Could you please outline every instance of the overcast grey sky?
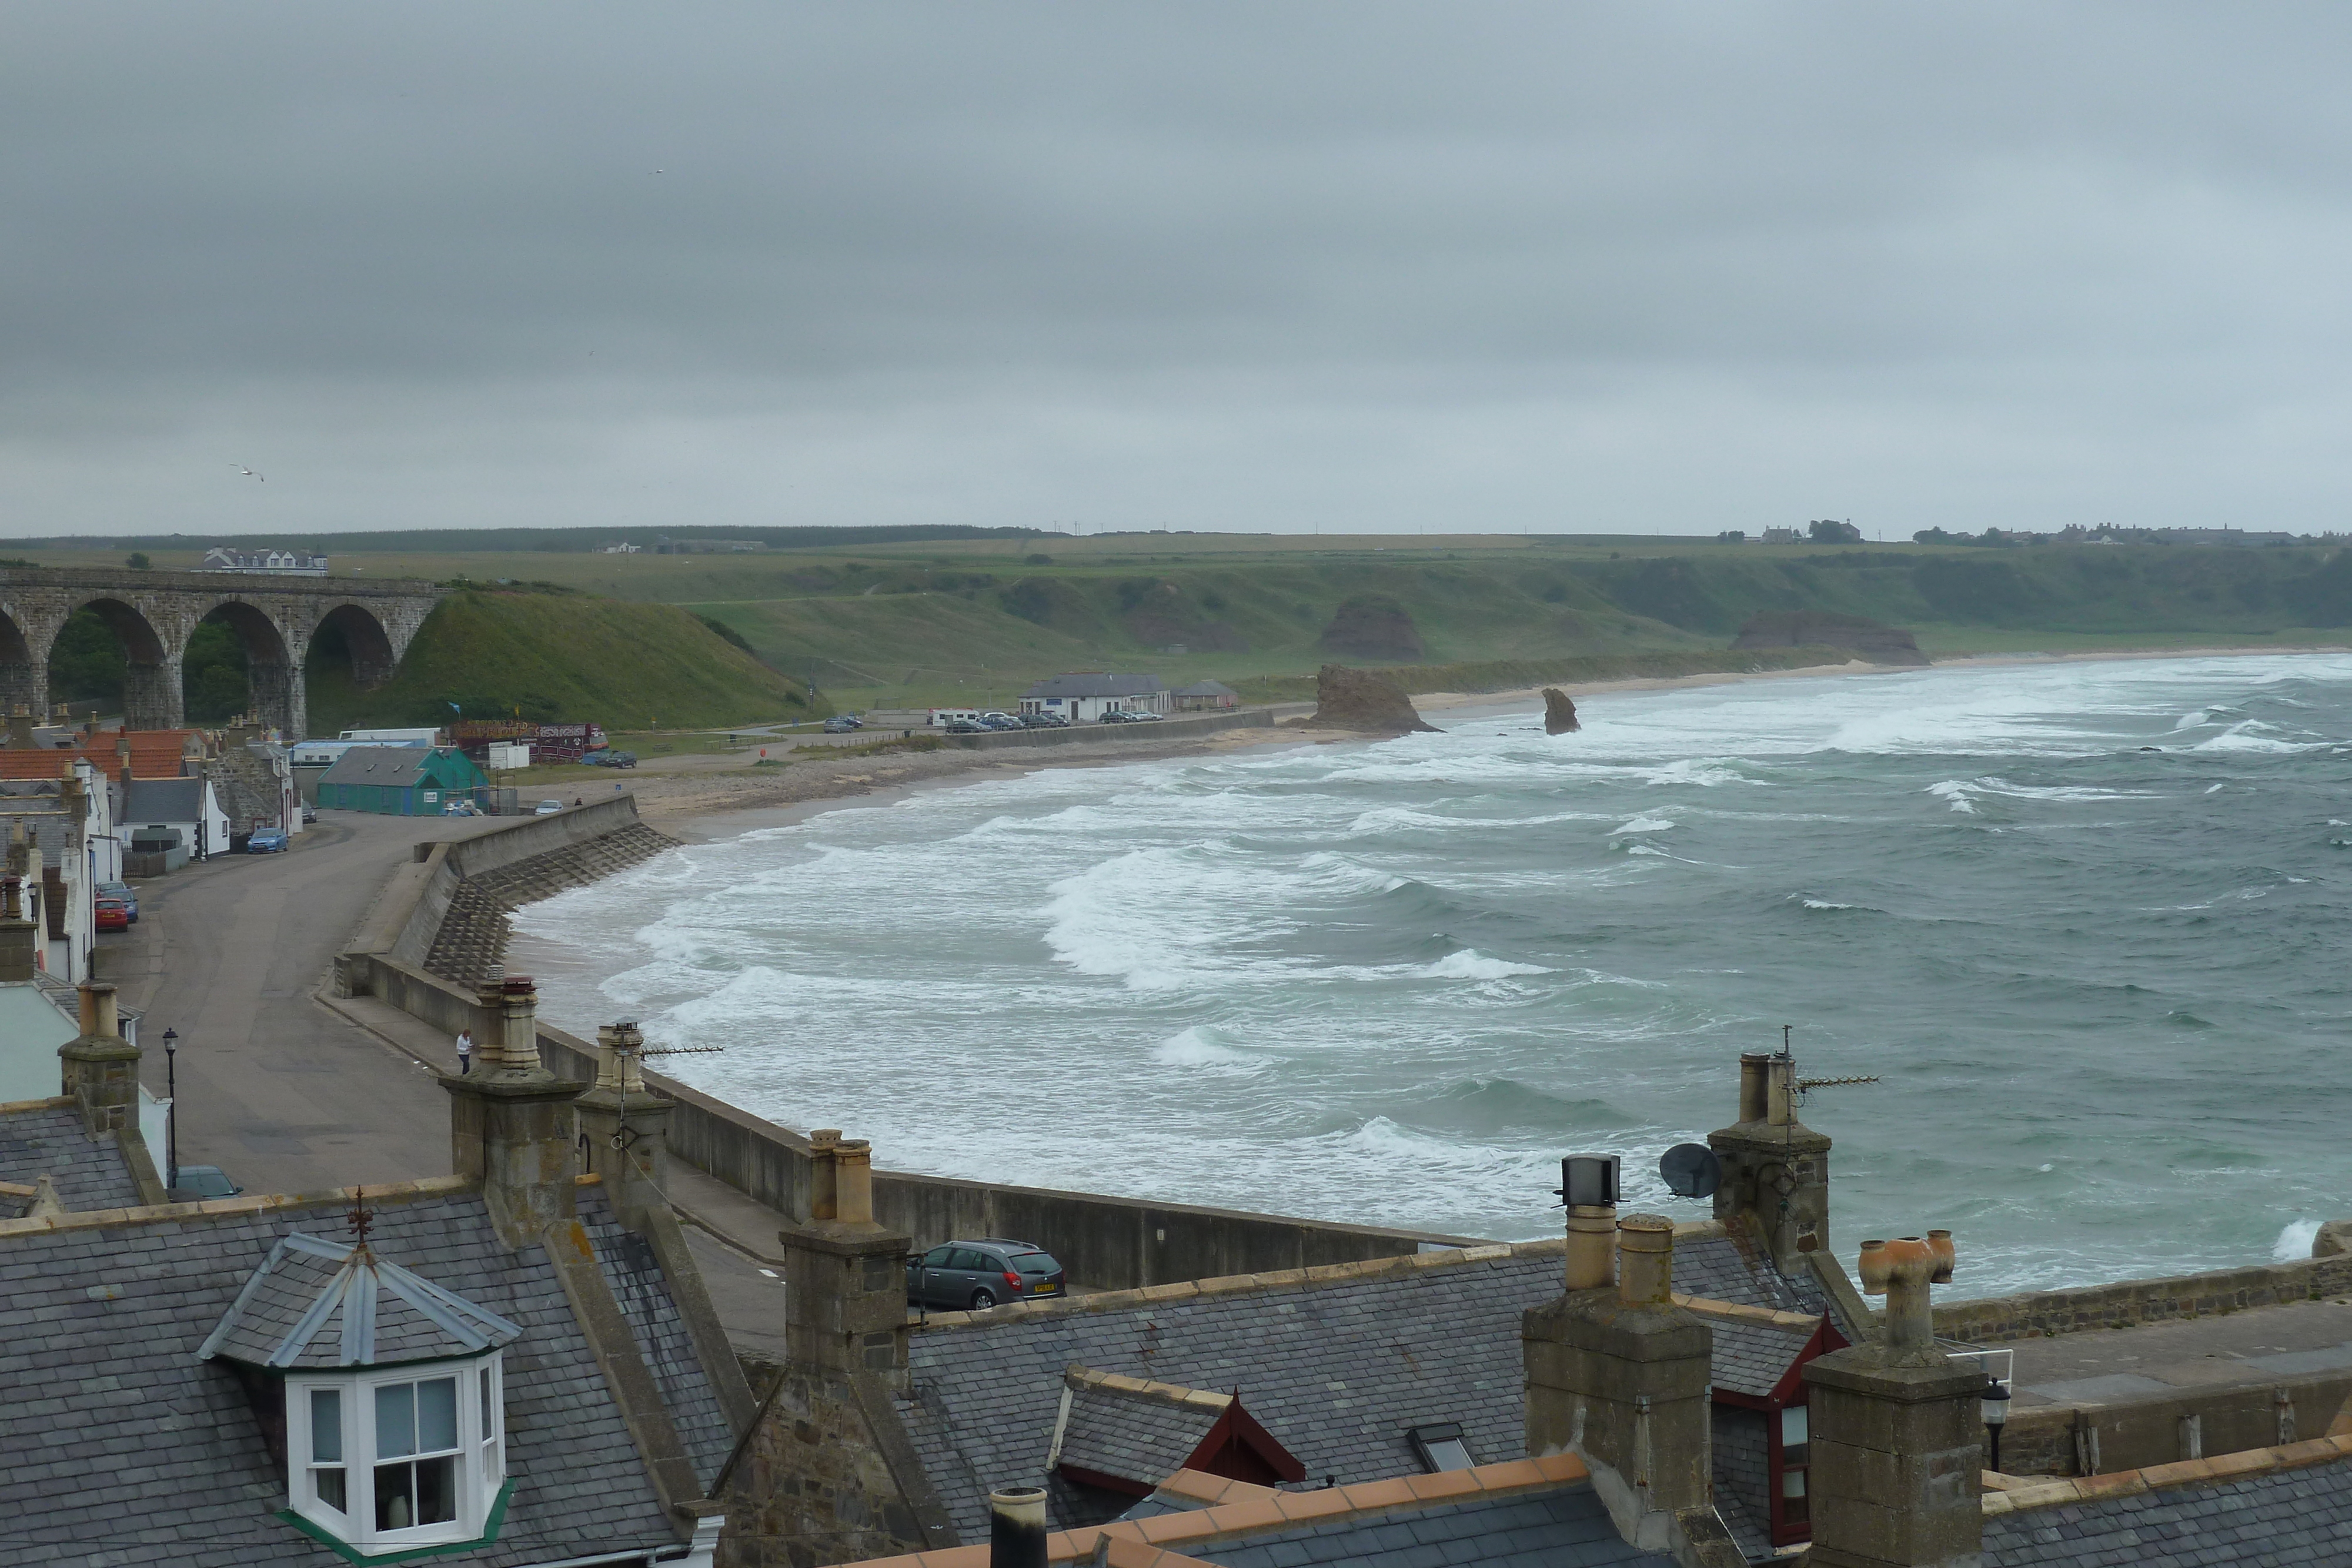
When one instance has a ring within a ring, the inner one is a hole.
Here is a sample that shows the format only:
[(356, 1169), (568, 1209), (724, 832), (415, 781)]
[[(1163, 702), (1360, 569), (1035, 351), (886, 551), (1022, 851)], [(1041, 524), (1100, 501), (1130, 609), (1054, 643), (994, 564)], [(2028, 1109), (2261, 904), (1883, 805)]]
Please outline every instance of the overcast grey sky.
[(20, 0), (0, 15), (0, 528), (19, 535), (507, 525), (1079, 524), (1087, 528), (1706, 532), (1850, 516), (1868, 532), (2086, 522), (2344, 528), (2351, 486), (2351, 8), (2341, 5), (1570, 3), (803, 4), (163, 4)]

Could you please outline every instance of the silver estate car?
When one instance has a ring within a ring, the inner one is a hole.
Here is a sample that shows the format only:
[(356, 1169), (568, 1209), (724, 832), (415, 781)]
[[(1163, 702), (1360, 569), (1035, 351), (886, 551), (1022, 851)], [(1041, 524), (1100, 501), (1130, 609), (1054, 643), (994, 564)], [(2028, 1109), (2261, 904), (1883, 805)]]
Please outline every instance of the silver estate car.
[(1064, 1269), (1054, 1257), (1028, 1242), (1002, 1239), (954, 1241), (934, 1248), (908, 1262), (908, 1296), (910, 1304), (945, 1311), (982, 1310), (1003, 1302), (1061, 1296), (1067, 1288)]

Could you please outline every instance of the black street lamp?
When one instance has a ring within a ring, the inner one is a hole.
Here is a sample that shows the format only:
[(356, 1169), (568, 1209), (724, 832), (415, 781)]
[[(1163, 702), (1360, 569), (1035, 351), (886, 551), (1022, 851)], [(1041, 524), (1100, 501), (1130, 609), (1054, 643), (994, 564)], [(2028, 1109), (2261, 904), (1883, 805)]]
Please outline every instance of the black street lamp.
[(2000, 1441), (2002, 1427), (2005, 1423), (2011, 1394), (1998, 1379), (1989, 1379), (1981, 1396), (1981, 1416), (1988, 1434), (1990, 1452), (1990, 1469), (1997, 1474), (2000, 1473)]
[(176, 1098), (175, 1057), (178, 1037), (175, 1030), (167, 1028), (162, 1038), (167, 1059), (167, 1188), (177, 1187), (176, 1141)]

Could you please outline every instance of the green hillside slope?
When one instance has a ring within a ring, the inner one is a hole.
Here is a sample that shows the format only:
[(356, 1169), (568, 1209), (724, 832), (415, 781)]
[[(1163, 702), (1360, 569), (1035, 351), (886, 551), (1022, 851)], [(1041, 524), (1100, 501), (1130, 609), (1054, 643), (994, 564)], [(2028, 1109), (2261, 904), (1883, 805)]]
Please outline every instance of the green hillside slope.
[(832, 711), (802, 686), (726, 641), (680, 607), (566, 595), (468, 591), (444, 599), (425, 622), (391, 683), (369, 692), (355, 690), (346, 663), (332, 647), (316, 648), (308, 672), (311, 732), (329, 735), (358, 724), (417, 725), (449, 721), (454, 702), (466, 716), (520, 716), (541, 720), (593, 721), (611, 728), (691, 727), (816, 716)]

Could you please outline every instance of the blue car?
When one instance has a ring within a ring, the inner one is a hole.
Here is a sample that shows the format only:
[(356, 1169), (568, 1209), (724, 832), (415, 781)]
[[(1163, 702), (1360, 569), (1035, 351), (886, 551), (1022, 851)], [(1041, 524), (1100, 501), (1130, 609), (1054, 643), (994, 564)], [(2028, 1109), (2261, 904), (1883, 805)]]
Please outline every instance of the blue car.
[(252, 854), (286, 852), (289, 848), (289, 835), (282, 830), (259, 830), (249, 836), (246, 852)]

